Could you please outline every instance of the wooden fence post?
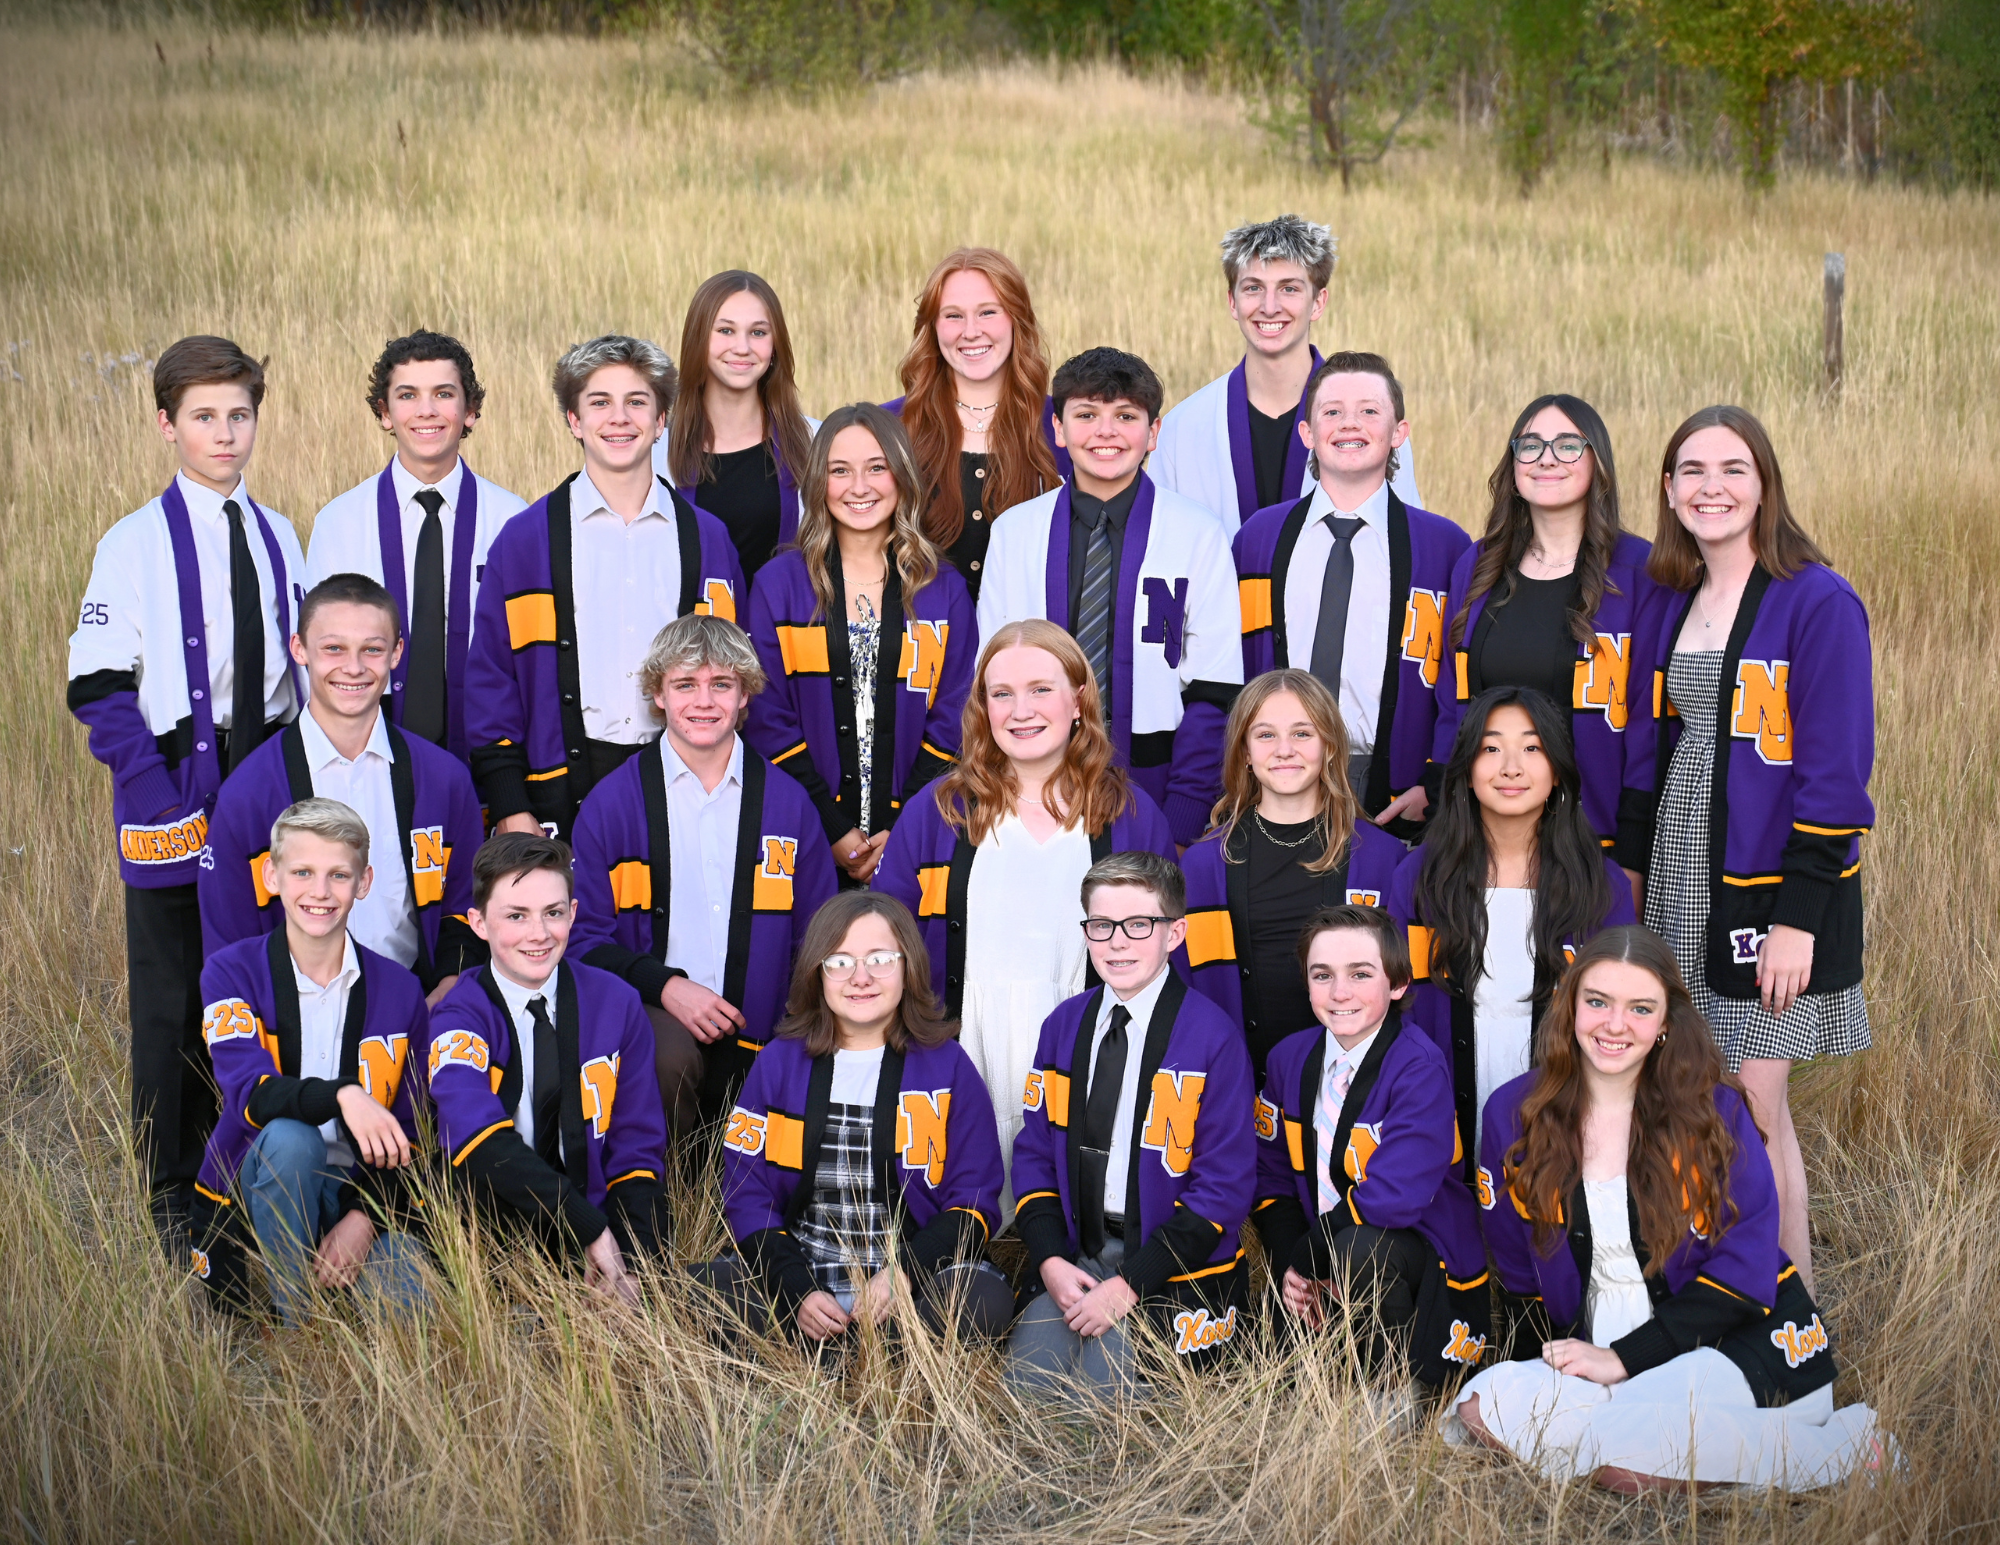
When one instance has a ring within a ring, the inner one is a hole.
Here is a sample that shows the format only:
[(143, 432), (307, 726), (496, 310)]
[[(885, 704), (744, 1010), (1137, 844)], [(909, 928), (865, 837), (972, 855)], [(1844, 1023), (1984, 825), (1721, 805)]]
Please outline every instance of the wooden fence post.
[(1824, 260), (1823, 301), (1823, 354), (1824, 384), (1829, 397), (1837, 400), (1841, 393), (1844, 371), (1844, 321), (1843, 316), (1846, 267), (1844, 253), (1826, 253)]

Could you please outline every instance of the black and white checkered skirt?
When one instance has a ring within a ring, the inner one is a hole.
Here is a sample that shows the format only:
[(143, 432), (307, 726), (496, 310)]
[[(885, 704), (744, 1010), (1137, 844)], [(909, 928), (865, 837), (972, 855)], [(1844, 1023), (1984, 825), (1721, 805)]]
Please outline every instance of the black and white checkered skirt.
[(852, 1294), (888, 1262), (889, 1214), (877, 1191), (871, 1153), (873, 1110), (865, 1106), (830, 1103), (810, 1201), (793, 1232), (822, 1289), (841, 1298)]
[(1825, 993), (1801, 995), (1782, 1016), (1774, 1016), (1757, 1001), (1718, 997), (1705, 984), (1705, 953), (1709, 908), (1709, 817), (1714, 761), (1715, 714), (1724, 653), (1675, 651), (1669, 663), (1667, 686), (1684, 725), (1659, 802), (1653, 859), (1646, 888), (1645, 922), (1669, 942), (1697, 1007), (1708, 1020), (1731, 1072), (1753, 1059), (1805, 1060), (1853, 1054), (1872, 1045), (1866, 1002), (1860, 985)]

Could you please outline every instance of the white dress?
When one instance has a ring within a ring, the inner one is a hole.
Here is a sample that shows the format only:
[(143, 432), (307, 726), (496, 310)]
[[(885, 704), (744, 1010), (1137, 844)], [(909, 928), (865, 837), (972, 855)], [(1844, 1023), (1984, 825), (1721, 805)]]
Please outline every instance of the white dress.
[(967, 886), (966, 955), (959, 1041), (984, 1078), (995, 1108), (1003, 1161), (1009, 1180), (1002, 1197), (1004, 1215), (1012, 1215), (1011, 1166), (1013, 1142), (1023, 1123), (1023, 1093), (1043, 1022), (1059, 1002), (1082, 991), (1087, 957), (1082, 931), (1081, 882), (1092, 861), (1090, 836), (1080, 828), (1059, 831), (1039, 845), (1017, 815), (1010, 813), (977, 848)]
[[(1523, 888), (1490, 888), (1486, 889), (1487, 933), (1481, 974), (1474, 992), (1474, 1043), (1477, 1123), (1482, 1126), (1487, 1100), (1498, 1087), (1529, 1070), (1532, 1059), (1534, 960), (1532, 938), (1535, 891)], [(1474, 1152), (1478, 1152), (1479, 1130), (1468, 1136)]]
[[(1741, 1371), (1721, 1351), (1701, 1347), (1610, 1387), (1556, 1372), (1543, 1360), (1504, 1362), (1485, 1369), (1466, 1384), (1440, 1424), (1447, 1441), (1464, 1446), (1474, 1441), (1456, 1414), (1458, 1404), (1478, 1395), (1482, 1425), (1514, 1455), (1557, 1482), (1586, 1477), (1606, 1465), (1644, 1476), (1803, 1490), (1839, 1482), (1871, 1459), (1876, 1432), (1874, 1411), (1858, 1404), (1835, 1410), (1832, 1384), (1784, 1407), (1759, 1408)], [(1585, 1310), (1592, 1343), (1605, 1347), (1652, 1317), (1651, 1305), (1631, 1241), (1625, 1183), (1622, 1178), (1585, 1184), (1594, 1247)]]

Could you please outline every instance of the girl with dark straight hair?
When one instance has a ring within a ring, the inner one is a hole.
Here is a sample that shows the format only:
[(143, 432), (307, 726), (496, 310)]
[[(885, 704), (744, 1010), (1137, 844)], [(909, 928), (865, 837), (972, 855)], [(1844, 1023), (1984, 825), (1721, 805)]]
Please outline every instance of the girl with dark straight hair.
[(1796, 523), (1774, 449), (1757, 418), (1727, 404), (1698, 411), (1675, 431), (1663, 456), (1652, 574), (1668, 591), (1653, 613), (1656, 834), (1647, 833), (1646, 921), (1666, 938), (1730, 1068), (1740, 1072), (1759, 1124), (1768, 1135), (1782, 1207), (1782, 1240), (1810, 1287), (1813, 1283), (1805, 1170), (1787, 1099), (1793, 1062), (1852, 1054), (1872, 1044), (1863, 975), (1861, 840), (1875, 814), (1868, 790), (1874, 751), (1871, 642), (1864, 603)]
[(730, 270), (711, 276), (696, 290), (685, 315), (678, 360), (678, 383), (667, 435), (655, 444), (655, 468), (690, 503), (716, 516), (730, 530), (746, 580), (751, 580), (777, 547), (794, 540), (799, 518), (798, 479), (803, 475), (816, 422), (802, 413), (796, 384), (794, 355), (782, 307), (773, 286), (753, 272)]
[(1535, 1028), (1574, 949), (1601, 927), (1634, 922), (1631, 892), (1622, 871), (1603, 851), (1582, 809), (1579, 774), (1564, 715), (1545, 695), (1525, 687), (1501, 687), (1474, 699), (1459, 729), (1422, 846), (1403, 861), (1392, 883), (1388, 910), (1408, 931), (1416, 985), (1411, 994), (1410, 1017), (1430, 1033), (1450, 1061), (1465, 1168), (1475, 1147), (1479, 1114), (1490, 1092), (1535, 1063)]
[(986, 1087), (939, 1012), (923, 943), (909, 910), (892, 898), (854, 890), (825, 902), (807, 927), (793, 970), (786, 1017), (752, 1067), (724, 1131), (724, 1211), (741, 1256), (726, 1256), (696, 1272), (759, 1331), (774, 1320), (805, 1340), (825, 1343), (858, 1323), (880, 1324), (895, 1314), (897, 1276), (909, 1276), (920, 1315), (935, 1331), (954, 1325), (961, 1336), (998, 1335), (1011, 1319), (1012, 1295), (1005, 1278), (983, 1260), (985, 1245), (997, 1223), (1001, 1164)]
[(1484, 1234), (1502, 1289), (1502, 1359), (1474, 1377), (1455, 1399), (1452, 1439), (1471, 1437), (1516, 1456), (1558, 1482), (1587, 1475), (1624, 1493), (1732, 1483), (1798, 1490), (1883, 1466), (1888, 1443), (1867, 1406), (1834, 1407), (1831, 1338), (1811, 1295), (1779, 1243), (1779, 1200), (1764, 1145), (1741, 1087), (1728, 1075), (1666, 943), (1645, 928), (1605, 929), (1581, 948), (1545, 1016), (1542, 1064), (1498, 1089), (1485, 1109), (1476, 1185)]
[(1634, 654), (1647, 635), (1641, 623), (1658, 589), (1645, 573), (1651, 544), (1621, 528), (1619, 491), (1610, 435), (1597, 411), (1579, 397), (1558, 393), (1536, 397), (1519, 414), (1489, 481), (1492, 501), (1484, 533), (1454, 566), (1446, 630), (1451, 666), (1438, 674), (1433, 788), (1472, 699), (1497, 686), (1533, 687), (1569, 713), (1586, 814), (1604, 847), (1615, 852), (1637, 890), (1645, 795), (1651, 780), (1651, 716), (1632, 708), (1632, 690), (1644, 691), (1651, 665)]

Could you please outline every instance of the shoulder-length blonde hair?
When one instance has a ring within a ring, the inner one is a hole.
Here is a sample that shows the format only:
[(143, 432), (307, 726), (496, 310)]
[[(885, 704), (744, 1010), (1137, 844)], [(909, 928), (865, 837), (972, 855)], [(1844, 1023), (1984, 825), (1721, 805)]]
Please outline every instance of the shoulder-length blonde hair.
[(1659, 489), (1657, 529), (1647, 572), (1654, 581), (1673, 591), (1690, 591), (1701, 581), (1705, 567), (1696, 541), (1680, 521), (1667, 491), (1681, 447), (1693, 434), (1705, 428), (1723, 427), (1737, 434), (1749, 448), (1762, 485), (1761, 503), (1751, 531), (1751, 546), (1758, 563), (1776, 579), (1790, 579), (1807, 563), (1829, 564), (1826, 557), (1798, 523), (1789, 507), (1778, 460), (1768, 433), (1756, 417), (1740, 406), (1714, 405), (1694, 413), (1673, 432), (1663, 457)]
[(773, 352), (770, 365), (757, 383), (767, 442), (775, 447), (781, 463), (796, 478), (807, 459), (808, 431), (796, 384), (794, 354), (782, 307), (773, 287), (756, 273), (730, 269), (707, 278), (692, 296), (684, 321), (668, 441), (668, 465), (674, 484), (688, 488), (701, 483), (713, 468), (712, 436), (704, 396), (709, 377), (709, 340), (722, 306), (732, 295), (749, 292), (763, 304), (771, 324)]
[(1324, 850), (1320, 857), (1305, 865), (1307, 873), (1325, 873), (1345, 862), (1359, 805), (1347, 777), (1350, 743), (1336, 700), (1326, 686), (1307, 671), (1283, 668), (1261, 674), (1245, 686), (1237, 698), (1226, 724), (1222, 762), (1223, 794), (1211, 811), (1211, 830), (1221, 831), (1224, 861), (1233, 861), (1228, 848), (1235, 828), (1258, 804), (1263, 790), (1251, 767), (1247, 745), (1254, 721), (1274, 696), (1289, 692), (1296, 697), (1322, 743), (1325, 757), (1319, 779), (1320, 807), (1317, 818)]
[(773, 1030), (777, 1036), (801, 1040), (809, 1057), (825, 1056), (839, 1049), (839, 1023), (826, 998), (822, 960), (839, 950), (853, 924), (866, 915), (878, 915), (888, 923), (902, 956), (902, 995), (898, 1011), (887, 1027), (885, 1038), (890, 1048), (902, 1053), (912, 1044), (935, 1047), (954, 1036), (955, 1026), (946, 1019), (934, 992), (929, 957), (914, 918), (901, 900), (876, 891), (850, 891), (837, 894), (821, 906), (807, 925), (795, 959), (785, 1016)]
[(1013, 763), (993, 737), (986, 701), (988, 665), (1000, 650), (1016, 647), (1039, 648), (1055, 657), (1077, 697), (1078, 715), (1057, 774), (1044, 786), (1043, 807), (1067, 830), (1080, 826), (1094, 837), (1131, 806), (1132, 796), (1125, 772), (1114, 765), (1114, 751), (1104, 725), (1100, 694), (1085, 655), (1068, 632), (1045, 619), (1029, 619), (1004, 625), (982, 646), (974, 681), (962, 715), (960, 761), (934, 784), (934, 798), (946, 822), (976, 844), (983, 841), (1012, 810), (1020, 789)]
[(817, 602), (817, 615), (826, 616), (833, 603), (829, 554), (835, 543), (837, 522), (829, 504), (827, 489), (833, 441), (845, 429), (859, 426), (874, 437), (889, 467), (896, 489), (896, 507), (891, 517), (890, 550), (897, 567), (903, 600), (906, 604), (935, 579), (941, 559), (936, 548), (923, 533), (921, 522), (921, 483), (909, 441), (900, 420), (876, 404), (861, 402), (842, 407), (829, 414), (814, 437), (802, 482), (796, 546), (804, 560)]
[(990, 518), (1057, 485), (1057, 467), (1041, 421), (1046, 406), (1050, 369), (1024, 275), (1008, 257), (991, 248), (965, 247), (952, 251), (934, 268), (918, 299), (912, 341), (899, 369), (906, 400), (902, 410), (928, 497), (923, 525), (938, 546), (949, 547), (961, 534), (965, 519), (958, 460), (964, 436), (956, 411), (957, 389), (938, 346), (935, 330), (945, 283), (955, 273), (971, 270), (986, 276), (1012, 325), (1012, 345), (1000, 377), (1001, 397), (988, 434), (989, 464), (985, 497)]

